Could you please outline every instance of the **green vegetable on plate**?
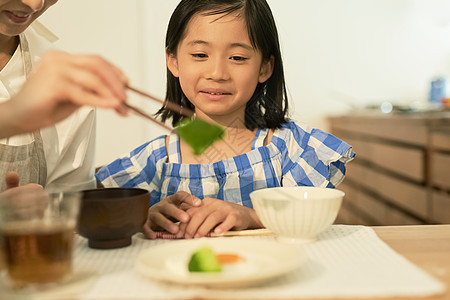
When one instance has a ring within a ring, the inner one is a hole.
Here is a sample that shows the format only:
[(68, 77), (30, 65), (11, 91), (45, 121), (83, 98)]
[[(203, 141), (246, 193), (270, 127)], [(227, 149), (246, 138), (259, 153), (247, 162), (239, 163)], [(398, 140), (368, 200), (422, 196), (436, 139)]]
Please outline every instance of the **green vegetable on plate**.
[(189, 262), (188, 267), (189, 272), (222, 272), (222, 267), (217, 258), (215, 254), (211, 248), (207, 246), (203, 246), (193, 253), (191, 257)]

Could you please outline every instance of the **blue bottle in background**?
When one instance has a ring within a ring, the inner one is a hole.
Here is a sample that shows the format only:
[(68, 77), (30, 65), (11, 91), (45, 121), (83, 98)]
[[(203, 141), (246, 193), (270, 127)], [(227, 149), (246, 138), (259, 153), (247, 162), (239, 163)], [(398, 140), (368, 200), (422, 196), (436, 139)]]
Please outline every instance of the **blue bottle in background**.
[(446, 79), (443, 77), (441, 77), (431, 81), (431, 85), (429, 99), (430, 104), (435, 107), (439, 107), (441, 106), (441, 102), (446, 96)]

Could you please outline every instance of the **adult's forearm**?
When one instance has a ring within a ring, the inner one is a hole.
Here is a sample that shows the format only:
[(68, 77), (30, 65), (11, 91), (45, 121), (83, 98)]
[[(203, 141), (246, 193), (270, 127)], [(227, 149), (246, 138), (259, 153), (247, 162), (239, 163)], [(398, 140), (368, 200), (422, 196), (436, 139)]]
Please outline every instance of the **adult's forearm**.
[(22, 133), (23, 133), (20, 127), (20, 122), (15, 115), (15, 111), (12, 103), (9, 99), (8, 101), (0, 103), (0, 138), (5, 138)]

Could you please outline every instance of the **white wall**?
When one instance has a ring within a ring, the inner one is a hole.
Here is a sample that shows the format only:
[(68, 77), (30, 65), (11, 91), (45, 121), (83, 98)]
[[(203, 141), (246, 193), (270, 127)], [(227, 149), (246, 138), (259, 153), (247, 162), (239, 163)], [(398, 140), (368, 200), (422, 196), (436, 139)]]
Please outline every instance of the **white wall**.
[(324, 114), (339, 112), (350, 107), (347, 103), (359, 106), (371, 103), (380, 103), (385, 100), (400, 103), (426, 102), (428, 94), (429, 82), (434, 76), (441, 74), (450, 75), (450, 1), (444, 0), (343, 0), (297, 1), (269, 0), (279, 27), (284, 53), (287, 81), (294, 105), (296, 118), (318, 126), (323, 126), (322, 118)]
[[(435, 76), (443, 74), (450, 77), (450, 0), (268, 0), (278, 25), (283, 52), (288, 89), (291, 97), (292, 116), (313, 126), (327, 128), (323, 118), (327, 114), (343, 112), (349, 109), (351, 105), (361, 106), (387, 100), (401, 104), (425, 103), (430, 81)], [(122, 68), (130, 78), (131, 83), (158, 96), (164, 96), (165, 86), (164, 41), (165, 32), (169, 18), (179, 0), (61, 0), (40, 19), (60, 36), (59, 46), (74, 52), (99, 53)], [(98, 118), (97, 164), (103, 164), (162, 133), (160, 129), (137, 117), (122, 119), (111, 112), (99, 111)], [(131, 94), (133, 102), (154, 113), (158, 106), (150, 106), (142, 99)]]

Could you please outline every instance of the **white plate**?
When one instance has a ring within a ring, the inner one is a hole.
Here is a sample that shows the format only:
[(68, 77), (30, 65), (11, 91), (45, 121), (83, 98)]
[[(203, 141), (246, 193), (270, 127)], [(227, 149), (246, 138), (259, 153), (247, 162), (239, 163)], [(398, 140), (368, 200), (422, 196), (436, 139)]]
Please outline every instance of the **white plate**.
[[(298, 268), (304, 260), (304, 255), (299, 249), (292, 245), (280, 243), (276, 241), (250, 239), (240, 238), (236, 239), (228, 238), (204, 238), (192, 240), (173, 241), (144, 250), (140, 253), (136, 262), (136, 268), (143, 275), (154, 279), (183, 284), (192, 284), (210, 286), (226, 286), (245, 285), (284, 274)], [(188, 271), (188, 263), (192, 254), (201, 247), (205, 245), (211, 247), (216, 254), (225, 253), (237, 254), (245, 259), (242, 263), (224, 265), (221, 273), (194, 273)]]

